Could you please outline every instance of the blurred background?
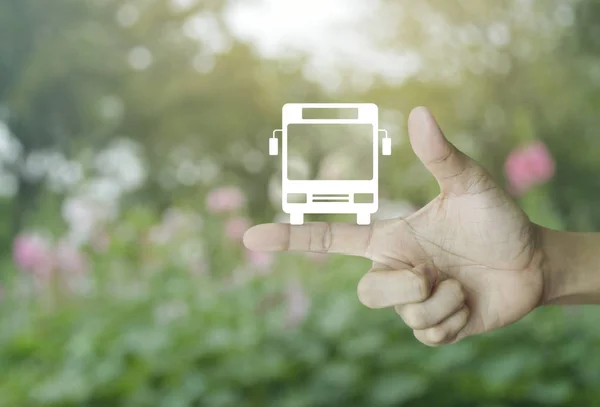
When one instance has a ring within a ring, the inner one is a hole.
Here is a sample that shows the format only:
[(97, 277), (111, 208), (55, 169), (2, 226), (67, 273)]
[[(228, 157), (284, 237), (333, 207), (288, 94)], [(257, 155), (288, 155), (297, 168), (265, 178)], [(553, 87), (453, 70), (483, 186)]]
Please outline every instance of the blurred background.
[[(447, 347), (429, 348), (419, 343), (392, 310), (368, 310), (357, 301), (356, 284), (369, 267), (368, 261), (337, 256), (247, 253), (240, 242), (245, 229), (258, 222), (282, 221), (278, 157), (268, 156), (268, 138), (281, 124), (281, 107), (287, 102), (371, 102), (379, 105), (381, 125), (394, 140), (392, 156), (380, 159), (381, 217), (408, 216), (438, 194), (437, 184), (413, 155), (406, 137), (406, 119), (411, 107), (426, 105), (433, 111), (449, 139), (484, 165), (521, 203), (533, 221), (551, 228), (596, 232), (600, 226), (600, 2), (592, 0), (505, 0), (501, 1), (285, 0), (0, 0), (0, 369), (0, 406), (278, 406), (600, 406), (600, 314), (596, 308), (541, 309), (511, 327)], [(325, 154), (308, 157), (297, 165), (312, 169), (348, 165)]]

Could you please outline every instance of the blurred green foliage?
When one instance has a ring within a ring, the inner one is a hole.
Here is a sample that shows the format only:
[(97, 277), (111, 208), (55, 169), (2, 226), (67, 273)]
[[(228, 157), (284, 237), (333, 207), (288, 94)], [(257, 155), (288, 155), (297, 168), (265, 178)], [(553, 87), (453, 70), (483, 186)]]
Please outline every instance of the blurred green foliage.
[[(429, 348), (418, 343), (392, 310), (368, 310), (357, 302), (354, 285), (368, 264), (336, 256), (317, 264), (302, 256), (292, 255), (277, 258), (276, 272), (264, 277), (245, 269), (241, 280), (230, 280), (230, 273), (191, 275), (187, 268), (165, 263), (152, 272), (145, 255), (131, 256), (131, 242), (114, 240), (109, 253), (102, 254), (96, 272), (79, 281), (79, 290), (45, 290), (34, 297), (16, 291), (5, 295), (0, 318), (0, 362), (6, 373), (0, 381), (0, 406), (229, 406), (233, 405), (320, 406), (342, 405), (373, 406), (491, 406), (598, 405), (599, 358), (593, 351), (600, 340), (599, 317), (595, 309), (577, 310), (545, 309), (506, 329), (446, 347)], [(310, 299), (308, 313), (300, 323), (289, 324), (285, 287), (292, 281), (301, 281)], [(141, 233), (148, 227), (135, 216), (122, 220)], [(179, 243), (175, 240), (163, 246), (149, 248), (173, 252)], [(13, 287), (21, 287), (27, 276), (20, 276)], [(127, 253), (119, 249), (129, 245)]]
[[(437, 193), (437, 186), (413, 155), (407, 140), (404, 121), (412, 106), (428, 105), (451, 141), (485, 165), (503, 185), (503, 161), (512, 149), (537, 138), (546, 142), (556, 161), (557, 172), (552, 181), (520, 198), (531, 219), (549, 227), (596, 231), (600, 225), (599, 137), (600, 119), (600, 8), (597, 1), (375, 1), (375, 20), (366, 19), (355, 30), (365, 36), (373, 34), (383, 51), (420, 55), (422, 71), (402, 83), (374, 74), (368, 87), (355, 85), (353, 67), (341, 69), (335, 93), (305, 76), (306, 56), (269, 59), (231, 34), (223, 15), (232, 2), (221, 0), (190, 1), (187, 8), (166, 0), (0, 0), (0, 120), (21, 147), (17, 160), (2, 159), (3, 179), (11, 179), (17, 187), (0, 200), (3, 296), (0, 306), (0, 406), (339, 406), (600, 406), (600, 357), (594, 353), (600, 338), (598, 312), (593, 309), (545, 309), (504, 330), (435, 350), (419, 344), (393, 312), (366, 310), (357, 300), (354, 286), (368, 265), (360, 260), (332, 257), (322, 264), (300, 256), (279, 256), (270, 275), (257, 272), (239, 243), (226, 238), (227, 219), (205, 212), (206, 193), (221, 185), (239, 185), (249, 200), (243, 214), (255, 222), (272, 221), (279, 211), (271, 189), (279, 164), (265, 156), (271, 131), (280, 127), (281, 106), (288, 102), (356, 101), (377, 103), (382, 111), (382, 124), (397, 142), (391, 158), (381, 159), (381, 196), (422, 206)], [(33, 276), (16, 269), (10, 257), (13, 238), (24, 229), (43, 228), (60, 238), (69, 228), (61, 216), (62, 204), (75, 190), (49, 188), (50, 174), (34, 177), (26, 170), (44, 159), (39, 153), (56, 153), (79, 164), (84, 172), (77, 186), (102, 173), (102, 165), (94, 165), (96, 154), (124, 137), (137, 143), (147, 173), (143, 185), (121, 196), (119, 216), (103, 229), (111, 241), (104, 252), (85, 245), (91, 264), (88, 274), (41, 285)], [(203, 224), (160, 246), (148, 238), (167, 210), (181, 208), (200, 213)], [(296, 280), (311, 300), (307, 318), (290, 325), (290, 298), (284, 288)], [(194, 272), (197, 264), (186, 261), (182, 249), (195, 255), (207, 270)], [(261, 165), (250, 165), (241, 157), (251, 151)], [(310, 167), (318, 168), (323, 157), (311, 157)]]

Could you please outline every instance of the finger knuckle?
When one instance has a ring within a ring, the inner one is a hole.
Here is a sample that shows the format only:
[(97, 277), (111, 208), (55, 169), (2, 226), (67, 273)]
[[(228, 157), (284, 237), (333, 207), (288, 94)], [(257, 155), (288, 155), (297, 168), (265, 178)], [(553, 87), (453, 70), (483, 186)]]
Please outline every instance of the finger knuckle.
[(413, 330), (413, 333), (416, 339), (423, 344), (429, 347), (435, 347), (439, 346), (439, 344), (433, 343), (427, 338), (426, 331), (420, 330)]
[(309, 244), (310, 250), (321, 252), (327, 252), (331, 248), (332, 242), (332, 237), (331, 224), (326, 222), (320, 223), (312, 224), (310, 229), (309, 236)]
[(325, 233), (323, 233), (322, 246), (323, 251), (328, 251), (331, 249), (333, 242), (333, 237), (332, 224), (328, 222), (326, 223), (325, 224)]
[(465, 325), (469, 320), (470, 314), (470, 310), (467, 306), (463, 306), (463, 307), (460, 312), (460, 320), (461, 326)]
[(464, 290), (462, 286), (459, 286), (456, 292), (457, 299), (457, 303), (461, 304), (465, 303), (466, 299), (466, 295)]
[(428, 320), (427, 315), (423, 307), (417, 304), (409, 304), (404, 306), (399, 310), (399, 314), (408, 326), (414, 329), (423, 329), (427, 327)]
[(371, 282), (369, 278), (365, 275), (359, 282), (357, 286), (357, 295), (360, 302), (365, 306), (369, 308), (373, 308), (375, 307), (373, 291)]
[(421, 274), (417, 274), (413, 281), (413, 287), (416, 293), (416, 301), (422, 301), (428, 298), (430, 294), (431, 290), (431, 286), (429, 281), (425, 275)]
[(427, 339), (432, 343), (436, 344), (440, 344), (444, 343), (447, 338), (448, 334), (447, 330), (441, 327), (434, 327), (427, 330)]
[(449, 161), (454, 154), (454, 149), (450, 147), (448, 147), (446, 151), (442, 154), (434, 159), (430, 161), (430, 164), (436, 165), (443, 164)]
[(465, 295), (462, 284), (457, 280), (453, 279), (449, 280), (447, 280), (444, 282), (448, 291), (454, 296), (456, 297), (458, 303), (463, 303), (465, 300)]

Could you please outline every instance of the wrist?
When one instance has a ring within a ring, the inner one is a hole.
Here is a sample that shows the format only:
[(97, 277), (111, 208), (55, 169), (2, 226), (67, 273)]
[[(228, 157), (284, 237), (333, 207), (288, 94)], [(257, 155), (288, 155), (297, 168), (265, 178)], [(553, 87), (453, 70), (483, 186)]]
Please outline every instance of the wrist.
[(560, 303), (561, 299), (570, 295), (569, 283), (566, 277), (566, 271), (560, 256), (557, 252), (561, 251), (560, 242), (562, 239), (561, 232), (549, 229), (536, 225), (539, 232), (539, 243), (543, 259), (540, 266), (543, 279), (543, 293), (540, 305), (551, 305)]
[(557, 231), (537, 226), (539, 233), (539, 243), (543, 256), (541, 267), (544, 286), (541, 305), (595, 304), (600, 302), (600, 275), (599, 271), (600, 259), (600, 234)]

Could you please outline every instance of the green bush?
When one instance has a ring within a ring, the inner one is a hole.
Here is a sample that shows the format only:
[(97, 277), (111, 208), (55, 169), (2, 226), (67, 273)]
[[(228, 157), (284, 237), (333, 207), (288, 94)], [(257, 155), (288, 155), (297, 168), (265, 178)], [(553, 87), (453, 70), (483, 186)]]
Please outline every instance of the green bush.
[[(392, 310), (368, 310), (359, 303), (355, 291), (357, 281), (370, 264), (362, 260), (333, 256), (321, 264), (301, 255), (279, 255), (271, 275), (262, 275), (243, 264), (241, 247), (223, 245), (213, 249), (238, 264), (235, 274), (219, 268), (194, 276), (184, 267), (166, 266), (156, 273), (144, 265), (144, 256), (131, 256), (114, 241), (108, 253), (96, 255), (95, 270), (84, 277), (84, 291), (43, 288), (34, 296), (22, 294), (29, 276), (21, 275), (12, 282), (3, 300), (0, 318), (0, 406), (182, 406), (276, 406), (281, 407), (326, 406), (476, 406), (595, 405), (599, 399), (600, 357), (594, 350), (600, 342), (600, 315), (578, 309), (543, 309), (507, 329), (441, 348), (429, 348), (419, 343)], [(289, 283), (301, 284), (310, 301), (307, 314), (295, 321), (289, 319)]]

